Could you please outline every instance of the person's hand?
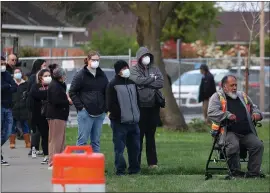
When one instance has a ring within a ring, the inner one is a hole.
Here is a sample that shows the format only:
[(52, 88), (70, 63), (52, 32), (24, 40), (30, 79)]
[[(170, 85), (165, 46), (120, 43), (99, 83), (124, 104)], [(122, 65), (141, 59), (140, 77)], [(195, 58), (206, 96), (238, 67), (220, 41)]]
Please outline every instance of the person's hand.
[(252, 116), (252, 120), (255, 121), (260, 121), (261, 119), (261, 118), (260, 114), (257, 113), (253, 113)]
[(212, 137), (214, 137), (218, 136), (219, 132), (218, 130), (211, 130), (210, 133)]
[(69, 104), (72, 105), (73, 105), (73, 103), (71, 99), (69, 98), (68, 97)]
[(227, 118), (232, 121), (236, 121), (236, 115), (232, 114)]

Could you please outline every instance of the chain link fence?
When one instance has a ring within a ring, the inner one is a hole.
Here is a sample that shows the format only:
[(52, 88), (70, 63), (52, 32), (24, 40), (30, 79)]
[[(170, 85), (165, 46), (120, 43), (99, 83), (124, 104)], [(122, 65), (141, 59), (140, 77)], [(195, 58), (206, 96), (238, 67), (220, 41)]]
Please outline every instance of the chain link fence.
[[(234, 58), (224, 58), (220, 59), (204, 58), (194, 58), (177, 60), (175, 59), (164, 59), (165, 67), (167, 74), (170, 78), (172, 83), (171, 88), (177, 104), (184, 114), (184, 115), (188, 123), (192, 118), (203, 118), (202, 113), (202, 103), (198, 103), (199, 86), (201, 81), (202, 76), (200, 73), (199, 68), (201, 64), (207, 64), (214, 76), (217, 89), (219, 89), (221, 80), (226, 74), (235, 74), (238, 78), (238, 90), (245, 90), (244, 76), (245, 68), (245, 58), (236, 57)], [(86, 56), (80, 57), (40, 57), (40, 59), (45, 59), (49, 65), (50, 64), (56, 63), (67, 69), (67, 84), (68, 90), (76, 72), (80, 70), (84, 65), (84, 60)], [(249, 85), (249, 95), (255, 104), (259, 106), (260, 102), (260, 58), (251, 58), (250, 66)], [(100, 66), (103, 70), (110, 81), (115, 75), (113, 65), (118, 60), (124, 60), (130, 64), (136, 64), (136, 60), (128, 55), (121, 56), (101, 56)], [(270, 107), (269, 98), (270, 86), (269, 82), (270, 76), (270, 58), (264, 58), (265, 66), (265, 104), (264, 102), (265, 108), (264, 113), (269, 115)], [(39, 58), (35, 57), (31, 58), (19, 58), (25, 73), (30, 72), (34, 61)], [(70, 110), (70, 115), (68, 123), (69, 126), (77, 126), (77, 115), (75, 107), (73, 105)], [(107, 117), (104, 123), (109, 123), (109, 119)]]

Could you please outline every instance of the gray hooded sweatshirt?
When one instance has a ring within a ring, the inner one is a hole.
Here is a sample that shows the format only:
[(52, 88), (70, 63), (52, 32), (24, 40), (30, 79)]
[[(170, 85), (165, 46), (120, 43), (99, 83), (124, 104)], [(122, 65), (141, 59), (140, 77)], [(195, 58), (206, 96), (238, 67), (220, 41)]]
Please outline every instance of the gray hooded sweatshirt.
[[(140, 107), (154, 107), (156, 104), (155, 97), (155, 93), (156, 91), (160, 93), (159, 89), (163, 88), (164, 81), (163, 76), (158, 67), (153, 66), (154, 57), (146, 47), (140, 47), (136, 54), (138, 64), (130, 68), (130, 73), (131, 71), (130, 78), (133, 82), (134, 81), (137, 86), (139, 97)], [(146, 55), (150, 55), (150, 64), (148, 65), (143, 65), (141, 62), (142, 57)], [(157, 78), (156, 79), (152, 76), (156, 76)]]

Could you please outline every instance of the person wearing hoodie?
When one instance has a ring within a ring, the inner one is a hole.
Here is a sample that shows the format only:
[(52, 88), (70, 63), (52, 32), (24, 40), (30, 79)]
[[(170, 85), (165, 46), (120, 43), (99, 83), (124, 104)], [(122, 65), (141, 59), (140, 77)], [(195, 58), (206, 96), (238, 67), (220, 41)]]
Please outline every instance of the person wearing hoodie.
[(125, 146), (127, 147), (128, 157), (129, 163), (128, 174), (136, 174), (140, 172), (139, 156), (140, 150), (140, 132), (138, 124), (139, 123), (140, 113), (138, 105), (139, 102), (135, 83), (129, 79), (130, 73), (129, 67), (127, 63), (122, 60), (118, 60), (114, 65), (116, 75), (114, 79), (108, 84), (106, 94), (106, 100), (107, 108), (109, 112), (109, 117), (111, 121), (111, 127), (113, 131), (113, 138), (115, 157), (115, 161), (116, 175), (125, 175), (126, 166), (126, 162), (124, 156), (124, 152)]
[(70, 86), (69, 95), (73, 103), (77, 110), (78, 114), (78, 136), (77, 145), (79, 146), (86, 145), (90, 136), (90, 138), (92, 147), (94, 152), (100, 152), (100, 139), (103, 122), (105, 118), (106, 106), (105, 98), (106, 88), (108, 80), (105, 74), (99, 66), (100, 57), (99, 53), (95, 51), (91, 51), (88, 55), (84, 68), (79, 71), (74, 77)]
[[(15, 93), (17, 89), (17, 86), (11, 75), (7, 70), (6, 72), (6, 67), (5, 58), (1, 56), (1, 148), (5, 143), (8, 139), (11, 133), (13, 124), (12, 107), (12, 97), (13, 93)], [(4, 160), (2, 154), (2, 150), (1, 153), (1, 165), (4, 166), (8, 166), (9, 164), (8, 162)]]
[(48, 97), (47, 118), (49, 126), (49, 169), (51, 169), (53, 165), (52, 159), (54, 154), (62, 153), (65, 147), (65, 137), (66, 123), (68, 119), (69, 113), (69, 105), (71, 105), (68, 99), (66, 92), (66, 86), (65, 82), (66, 78), (66, 71), (62, 68), (57, 68), (53, 70), (53, 79), (48, 88)]
[[(28, 75), (28, 86), (27, 93), (28, 91), (27, 103), (27, 107), (29, 112), (30, 122), (30, 127), (32, 131), (31, 136), (31, 148), (28, 154), (28, 155), (32, 155), (34, 156), (38, 155), (39, 156), (43, 156), (43, 152), (41, 151), (40, 150), (40, 140), (41, 136), (39, 131), (36, 129), (37, 125), (35, 120), (33, 118), (32, 120), (32, 115), (34, 107), (34, 101), (31, 95), (29, 94), (32, 86), (36, 81), (36, 74), (42, 69), (46, 69), (47, 67), (47, 65), (46, 60), (40, 59), (38, 59), (34, 61), (31, 71)], [(32, 153), (32, 148), (35, 147), (36, 151), (33, 155)]]
[(28, 120), (28, 110), (26, 106), (27, 90), (28, 86), (28, 82), (25, 81), (23, 75), (22, 70), (19, 68), (15, 68), (14, 71), (14, 80), (18, 87), (17, 88), (17, 92), (13, 94), (13, 106), (12, 110), (13, 116), (13, 124), (12, 133), (10, 137), (10, 147), (11, 149), (15, 148), (16, 133), (18, 128), (20, 127), (22, 129), (23, 135), (25, 141), (25, 145), (26, 149), (31, 147), (30, 138), (30, 131), (27, 120)]
[[(139, 128), (140, 126), (140, 143), (141, 151), (142, 153), (143, 145), (143, 141), (144, 135), (146, 138), (146, 149), (147, 163), (150, 168), (156, 168), (158, 163), (157, 156), (155, 140), (155, 135), (156, 129), (158, 122), (160, 109), (161, 105), (159, 100), (157, 100), (157, 95), (163, 97), (159, 89), (163, 88), (164, 81), (163, 76), (161, 72), (158, 68), (153, 66), (154, 61), (154, 57), (146, 47), (140, 47), (136, 54), (138, 64), (131, 67), (130, 72), (131, 72), (130, 79), (136, 83), (139, 95), (140, 117)], [(139, 160), (141, 164), (141, 154), (140, 152)]]
[(36, 123), (36, 129), (40, 132), (42, 140), (42, 146), (44, 157), (45, 155), (43, 162), (42, 160), (41, 164), (48, 164), (48, 144), (49, 128), (48, 123), (46, 117), (47, 107), (46, 109), (47, 103), (47, 95), (48, 87), (52, 79), (51, 76), (50, 70), (46, 69), (41, 69), (37, 74), (37, 79), (35, 84), (31, 87), (30, 94), (32, 97), (34, 101), (34, 106), (33, 110), (32, 119), (34, 119)]

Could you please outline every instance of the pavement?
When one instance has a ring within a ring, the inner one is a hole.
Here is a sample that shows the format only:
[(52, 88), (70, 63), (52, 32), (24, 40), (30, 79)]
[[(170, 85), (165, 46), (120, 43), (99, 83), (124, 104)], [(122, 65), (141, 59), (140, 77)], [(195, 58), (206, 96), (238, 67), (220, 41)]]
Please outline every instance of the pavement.
[(9, 140), (4, 144), (2, 148), (2, 152), (5, 161), (9, 162), (10, 166), (1, 166), (1, 192), (51, 192), (52, 188), (51, 181), (52, 170), (48, 170), (48, 165), (43, 165), (40, 163), (43, 159), (43, 157), (37, 157), (35, 160), (28, 156), (29, 149), (25, 147), (24, 140), (16, 140), (16, 149), (9, 149)]

